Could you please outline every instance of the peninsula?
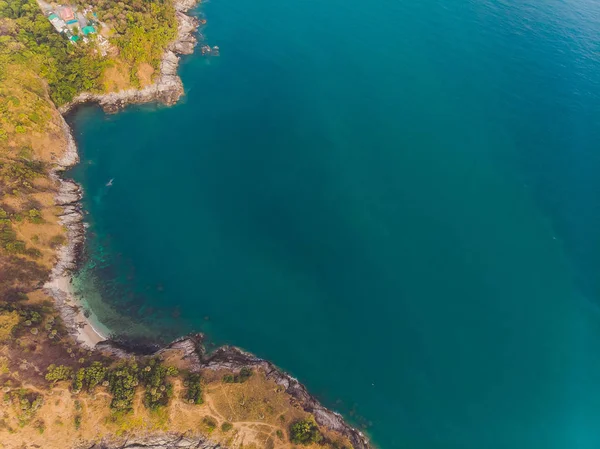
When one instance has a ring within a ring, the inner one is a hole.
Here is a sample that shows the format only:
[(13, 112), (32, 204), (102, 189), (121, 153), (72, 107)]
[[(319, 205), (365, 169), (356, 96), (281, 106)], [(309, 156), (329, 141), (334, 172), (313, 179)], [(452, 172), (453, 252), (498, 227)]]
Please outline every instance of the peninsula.
[[(222, 347), (206, 355), (200, 334), (184, 337), (149, 355), (130, 350), (126, 344), (105, 340), (89, 323), (69, 291), (70, 277), (85, 236), (80, 201), (82, 191), (74, 182), (61, 179), (60, 172), (78, 162), (76, 144), (62, 115), (81, 103), (96, 102), (107, 112), (116, 112), (129, 103), (160, 102), (171, 106), (184, 92), (177, 70), (180, 54), (192, 54), (197, 43), (196, 31), (203, 20), (186, 14), (196, 6), (194, 0), (138, 1), (96, 0), (92, 6), (81, 0), (66, 4), (29, 0), (0, 0), (0, 382), (3, 398), (0, 420), (0, 448), (33, 447), (58, 448), (273, 448), (308, 447), (369, 449), (365, 436), (345, 423), (341, 416), (320, 405), (298, 381), (271, 364), (235, 347)], [(202, 46), (203, 55), (218, 55), (218, 47)]]

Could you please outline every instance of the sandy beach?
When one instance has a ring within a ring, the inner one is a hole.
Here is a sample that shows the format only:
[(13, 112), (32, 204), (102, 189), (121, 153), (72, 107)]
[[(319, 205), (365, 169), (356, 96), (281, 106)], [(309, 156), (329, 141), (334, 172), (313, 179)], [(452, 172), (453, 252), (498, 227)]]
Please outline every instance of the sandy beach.
[(90, 321), (84, 314), (80, 303), (75, 299), (70, 281), (72, 279), (67, 275), (63, 275), (55, 278), (45, 284), (44, 289), (51, 292), (52, 296), (56, 299), (58, 304), (63, 312), (63, 316), (68, 322), (69, 327), (75, 332), (75, 336), (79, 342), (88, 347), (93, 348), (98, 343), (107, 339), (101, 332), (94, 328)]

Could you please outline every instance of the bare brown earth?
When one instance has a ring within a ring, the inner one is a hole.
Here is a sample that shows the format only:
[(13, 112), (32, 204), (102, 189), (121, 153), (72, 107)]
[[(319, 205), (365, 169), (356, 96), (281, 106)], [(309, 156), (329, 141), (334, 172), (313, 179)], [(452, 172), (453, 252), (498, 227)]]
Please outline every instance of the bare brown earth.
[(137, 74), (138, 78), (140, 82), (140, 86), (143, 88), (152, 84), (154, 80), (153, 78), (155, 70), (150, 64), (146, 63), (140, 63), (138, 67)]

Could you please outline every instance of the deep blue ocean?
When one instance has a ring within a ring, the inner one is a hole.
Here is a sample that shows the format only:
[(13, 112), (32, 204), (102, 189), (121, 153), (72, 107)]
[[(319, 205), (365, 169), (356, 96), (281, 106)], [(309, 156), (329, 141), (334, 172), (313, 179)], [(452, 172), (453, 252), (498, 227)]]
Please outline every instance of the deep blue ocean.
[(186, 57), (180, 69), (187, 96), (174, 108), (146, 105), (108, 116), (95, 107), (82, 108), (71, 118), (83, 160), (70, 174), (84, 186), (88, 228), (85, 262), (74, 283), (94, 318), (114, 332), (168, 339), (194, 330), (206, 332), (213, 344), (232, 343), (269, 359), (298, 377), (316, 396), (366, 431), (380, 449), (598, 449), (600, 440), (600, 3), (587, 0), (506, 1), (474, 0), (275, 1), (214, 0), (198, 8), (209, 19), (202, 31), (209, 44), (221, 46), (220, 58)]

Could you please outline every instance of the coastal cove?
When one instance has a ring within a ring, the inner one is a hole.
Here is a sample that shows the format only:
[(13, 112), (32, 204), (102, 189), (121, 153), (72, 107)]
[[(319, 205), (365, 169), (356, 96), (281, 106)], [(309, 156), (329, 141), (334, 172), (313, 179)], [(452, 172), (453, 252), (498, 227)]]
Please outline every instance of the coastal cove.
[[(588, 42), (597, 42), (598, 7), (551, 2), (543, 13), (533, 5), (497, 5), (486, 2), (378, 2), (362, 9), (346, 2), (279, 3), (267, 0), (249, 3), (218, 0), (203, 6), (211, 21), (205, 31), (223, 50), (219, 60), (190, 55), (180, 66), (186, 96), (170, 108), (145, 103), (108, 116), (95, 106), (81, 106), (69, 119), (82, 161), (67, 174), (83, 186), (82, 203), (87, 230), (82, 262), (71, 285), (95, 319), (117, 334), (167, 341), (190, 332), (204, 332), (213, 346), (232, 343), (273, 362), (300, 380), (325, 406), (342, 412), (352, 425), (363, 426), (377, 447), (444, 449), (535, 449), (596, 448), (600, 442), (596, 422), (600, 405), (599, 317), (596, 282), (600, 264), (589, 242), (597, 241), (600, 219), (594, 206), (599, 191), (597, 150), (599, 97), (594, 90), (600, 69)], [(585, 21), (570, 8), (586, 10)]]
[[(83, 245), (85, 230), (80, 203), (82, 193), (79, 185), (68, 179), (63, 179), (60, 173), (79, 162), (78, 150), (70, 128), (65, 120), (61, 119), (66, 142), (64, 154), (51, 173), (51, 177), (60, 185), (55, 204), (64, 208), (59, 221), (67, 230), (67, 245), (58, 249), (58, 260), (52, 270), (49, 281), (44, 286), (44, 290), (54, 298), (63, 318), (69, 327), (76, 330), (77, 339), (85, 346), (92, 347), (107, 338), (109, 331), (99, 321), (94, 323), (80, 311), (74, 311), (79, 307), (73, 294), (71, 273), (75, 267)], [(100, 94), (83, 92), (68, 103), (59, 108), (61, 114), (66, 115), (82, 104), (97, 103), (107, 112), (117, 112), (129, 104), (156, 102), (172, 106), (183, 94), (183, 85), (177, 72), (180, 59), (178, 55), (192, 54), (197, 43), (196, 35), (200, 22), (194, 17), (187, 15), (188, 11), (197, 6), (197, 0), (178, 0), (174, 2), (177, 25), (177, 38), (166, 49), (162, 58), (158, 79), (152, 84), (141, 89), (130, 89), (123, 91)]]

